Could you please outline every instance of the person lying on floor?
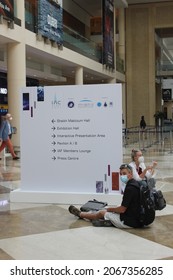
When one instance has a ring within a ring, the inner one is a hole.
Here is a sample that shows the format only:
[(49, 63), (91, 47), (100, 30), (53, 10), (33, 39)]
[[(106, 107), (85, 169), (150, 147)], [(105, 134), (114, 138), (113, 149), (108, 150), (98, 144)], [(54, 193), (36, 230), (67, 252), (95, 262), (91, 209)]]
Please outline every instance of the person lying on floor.
[(122, 201), (121, 205), (116, 207), (109, 207), (99, 211), (95, 212), (83, 212), (79, 210), (79, 209), (72, 205), (69, 206), (69, 212), (74, 215), (82, 219), (87, 219), (92, 221), (97, 220), (102, 220), (103, 226), (106, 221), (111, 221), (112, 225), (118, 228), (138, 228), (142, 226), (139, 220), (140, 206), (140, 190), (139, 183), (133, 178), (133, 174), (132, 167), (127, 164), (122, 164), (120, 167), (120, 180), (127, 185), (123, 194)]

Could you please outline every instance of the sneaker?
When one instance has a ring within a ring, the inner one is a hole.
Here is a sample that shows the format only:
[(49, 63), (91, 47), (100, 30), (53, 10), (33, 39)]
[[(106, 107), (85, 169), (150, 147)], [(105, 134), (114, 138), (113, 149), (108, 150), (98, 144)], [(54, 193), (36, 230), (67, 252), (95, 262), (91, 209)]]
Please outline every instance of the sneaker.
[(80, 215), (81, 211), (74, 206), (72, 205), (70, 205), (68, 210), (69, 210), (70, 213), (80, 218)]
[(113, 226), (113, 225), (110, 220), (106, 220), (101, 219), (97, 220), (93, 220), (92, 223), (94, 226), (99, 227), (108, 227)]
[(16, 156), (16, 157), (13, 158), (13, 160), (17, 160), (20, 159), (20, 158)]

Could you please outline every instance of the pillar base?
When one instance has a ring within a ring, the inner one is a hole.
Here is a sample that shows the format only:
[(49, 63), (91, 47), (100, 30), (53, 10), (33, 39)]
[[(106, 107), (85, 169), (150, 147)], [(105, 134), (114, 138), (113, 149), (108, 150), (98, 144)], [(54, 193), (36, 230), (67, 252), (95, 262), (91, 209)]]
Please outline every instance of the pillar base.
[(122, 195), (118, 192), (106, 194), (100, 194), (82, 193), (84, 194), (78, 193), (68, 193), (48, 192), (42, 192), (24, 191), (20, 190), (22, 189), (18, 189), (13, 191), (10, 193), (10, 201), (13, 202), (34, 203), (47, 203), (68, 204), (83, 204), (90, 200), (94, 199), (106, 202), (110, 205), (120, 205), (122, 199)]

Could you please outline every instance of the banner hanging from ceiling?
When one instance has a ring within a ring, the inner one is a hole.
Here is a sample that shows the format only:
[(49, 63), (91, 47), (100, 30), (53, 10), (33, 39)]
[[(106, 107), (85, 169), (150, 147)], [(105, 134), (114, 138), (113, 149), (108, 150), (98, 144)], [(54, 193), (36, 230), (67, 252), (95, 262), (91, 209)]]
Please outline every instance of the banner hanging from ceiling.
[(63, 15), (62, 4), (62, 0), (38, 0), (38, 23), (37, 28), (38, 26), (37, 32), (43, 36), (61, 45), (63, 44)]
[(103, 20), (103, 64), (113, 69), (114, 69), (114, 0), (103, 0), (102, 2)]
[(6, 18), (10, 18), (8, 19), (14, 20), (14, 1), (12, 0), (1, 0), (0, 3), (0, 15), (3, 15), (5, 19)]

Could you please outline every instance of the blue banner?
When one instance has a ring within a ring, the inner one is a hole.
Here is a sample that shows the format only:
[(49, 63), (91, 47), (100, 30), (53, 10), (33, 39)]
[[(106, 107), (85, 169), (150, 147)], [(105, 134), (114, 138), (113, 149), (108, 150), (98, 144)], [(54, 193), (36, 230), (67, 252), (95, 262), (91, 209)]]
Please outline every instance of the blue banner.
[(62, 0), (39, 0), (38, 3), (38, 33), (45, 37), (62, 45), (63, 43), (63, 19)]

